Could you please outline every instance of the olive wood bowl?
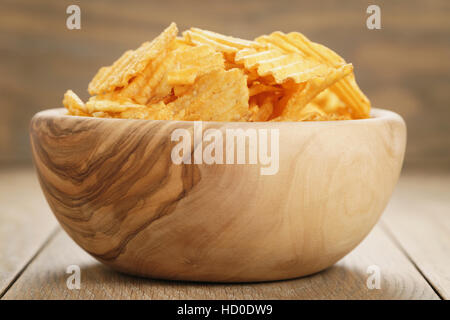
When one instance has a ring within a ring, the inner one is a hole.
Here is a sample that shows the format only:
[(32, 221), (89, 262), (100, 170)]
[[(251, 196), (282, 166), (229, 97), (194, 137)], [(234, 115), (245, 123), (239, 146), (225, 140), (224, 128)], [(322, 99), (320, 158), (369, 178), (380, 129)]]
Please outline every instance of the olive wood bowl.
[[(172, 150), (179, 142), (172, 139), (174, 129), (185, 129), (194, 136), (194, 122), (95, 118), (66, 115), (64, 109), (50, 109), (36, 114), (31, 121), (30, 132), (33, 158), (43, 192), (57, 220), (75, 242), (99, 261), (121, 272), (153, 278), (221, 282), (241, 282), (279, 280), (312, 274), (331, 266), (357, 246), (376, 224), (390, 197), (400, 174), (406, 145), (406, 125), (400, 116), (387, 110), (373, 109), (371, 118), (358, 120), (311, 122), (202, 122), (203, 131), (214, 128), (225, 134), (227, 129), (275, 129), (279, 134), (279, 170), (274, 174), (261, 174), (262, 164), (239, 164), (173, 163)], [(192, 159), (198, 144), (190, 149)]]

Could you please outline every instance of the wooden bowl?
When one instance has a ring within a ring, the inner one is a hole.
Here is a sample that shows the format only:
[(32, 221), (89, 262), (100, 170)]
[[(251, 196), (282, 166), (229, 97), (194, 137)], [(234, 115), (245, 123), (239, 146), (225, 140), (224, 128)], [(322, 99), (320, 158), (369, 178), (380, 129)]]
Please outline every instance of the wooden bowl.
[(180, 127), (193, 132), (194, 122), (113, 119), (67, 116), (63, 109), (50, 109), (33, 116), (30, 129), (33, 157), (43, 192), (58, 221), (75, 242), (98, 260), (122, 272), (155, 278), (223, 282), (239, 282), (277, 280), (312, 274), (331, 266), (358, 245), (377, 222), (389, 199), (400, 173), (406, 144), (406, 127), (401, 117), (389, 111), (374, 108), (371, 119), (321, 122), (271, 122), (267, 123), (203, 122), (203, 129), (217, 128), (224, 132), (228, 129), (279, 129), (279, 171), (272, 175), (262, 175), (259, 164), (174, 164), (170, 154), (177, 141), (171, 141), (172, 132)]

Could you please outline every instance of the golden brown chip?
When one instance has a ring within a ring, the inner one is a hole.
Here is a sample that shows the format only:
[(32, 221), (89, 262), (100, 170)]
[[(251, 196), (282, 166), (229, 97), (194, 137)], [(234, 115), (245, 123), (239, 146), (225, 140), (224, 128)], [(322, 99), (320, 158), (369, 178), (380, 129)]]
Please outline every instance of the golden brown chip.
[(233, 69), (226, 71), (220, 69), (211, 72), (201, 77), (190, 87), (186, 93), (173, 102), (168, 104), (169, 108), (174, 110), (176, 114), (175, 118), (180, 120), (227, 121), (243, 121), (249, 112), (248, 105), (249, 98), (246, 77), (240, 69)]
[(290, 79), (297, 83), (304, 82), (314, 77), (324, 77), (328, 72), (328, 66), (317, 61), (303, 57), (299, 54), (294, 52), (290, 53), (285, 53), (278, 49), (273, 47), (266, 50), (248, 49), (244, 49), (237, 52), (235, 58), (235, 63), (242, 63), (246, 69), (254, 69), (256, 68), (258, 75), (262, 77), (270, 75), (274, 77), (276, 83), (280, 84)]
[(182, 96), (184, 94), (189, 90), (191, 86), (187, 85), (175, 85), (173, 91), (175, 96), (178, 97)]
[(352, 116), (348, 115), (341, 115), (337, 113), (327, 113), (323, 111), (320, 107), (316, 105), (311, 103), (306, 106), (301, 112), (297, 121), (325, 121), (346, 120), (350, 120)]
[(248, 48), (265, 48), (265, 45), (256, 42), (233, 37), (224, 35), (217, 33), (197, 28), (192, 28), (184, 32), (183, 33), (184, 39), (189, 43), (197, 45), (207, 45), (213, 48), (218, 51), (226, 53), (234, 53), (241, 49)]
[(223, 56), (219, 53), (214, 51), (211, 47), (200, 45), (201, 46), (183, 48), (180, 50), (176, 50), (175, 55), (175, 63), (172, 69), (168, 71), (168, 76), (167, 80), (170, 85), (184, 85), (193, 84), (196, 78), (217, 69), (225, 69)]
[(274, 102), (276, 99), (276, 97), (268, 95), (264, 99), (261, 105), (261, 106), (256, 105), (251, 108), (251, 114), (249, 120), (250, 121), (265, 121), (269, 120), (273, 112), (274, 108)]
[(188, 42), (182, 37), (177, 36), (175, 39), (173, 47), (175, 48), (173, 49), (185, 48), (193, 46), (194, 45)]
[(71, 90), (67, 90), (65, 94), (64, 93), (63, 105), (68, 111), (70, 115), (84, 116), (88, 116), (87, 112), (86, 107), (82, 100)]
[(121, 118), (135, 119), (156, 120), (172, 120), (174, 117), (174, 112), (162, 101), (158, 103), (153, 105), (152, 105), (129, 109), (120, 113)]
[(297, 118), (294, 120), (289, 119), (285, 119), (278, 117), (271, 121), (326, 121), (347, 120), (351, 120), (352, 118), (350, 114), (343, 115), (334, 112), (332, 113), (327, 113), (322, 110), (319, 106), (313, 103), (310, 103), (300, 111), (296, 116)]
[(327, 113), (330, 113), (337, 112), (342, 109), (346, 109), (346, 104), (341, 101), (337, 95), (328, 88), (327, 88), (319, 94), (313, 99), (311, 103), (314, 103)]
[(259, 94), (265, 92), (281, 93), (282, 90), (281, 87), (274, 86), (263, 84), (265, 83), (261, 83), (258, 81), (253, 81), (249, 87), (249, 96), (251, 97)]
[(173, 44), (178, 31), (175, 23), (172, 23), (164, 32), (152, 41), (143, 43), (138, 49), (125, 52), (119, 59), (110, 66), (101, 68), (89, 84), (88, 90), (91, 95), (100, 94), (113, 91), (116, 87), (122, 87), (126, 86), (131, 78), (135, 76), (146, 68), (150, 61), (154, 59), (162, 53), (167, 50), (167, 48)]
[[(322, 45), (312, 42), (302, 34), (295, 32), (287, 34), (280, 32), (275, 32), (270, 35), (258, 37), (255, 41), (268, 45), (271, 45), (279, 48), (285, 52), (296, 52), (309, 59), (313, 59), (332, 67), (338, 67), (346, 61), (332, 50)], [(354, 111), (356, 117), (363, 118), (368, 117), (370, 112), (370, 102), (357, 85), (353, 73), (336, 83), (330, 89), (349, 107)]]
[[(225, 59), (225, 70), (227, 70), (235, 68), (243, 69), (242, 66), (242, 64), (238, 64), (234, 62), (234, 58), (230, 59)], [(256, 72), (255, 73), (257, 76)]]
[(324, 78), (315, 78), (308, 81), (302, 85), (300, 85), (288, 100), (280, 117), (284, 120), (293, 121), (301, 121), (302, 117), (301, 110), (322, 91), (344, 77), (351, 73), (353, 69), (352, 64), (347, 64), (337, 69), (330, 68), (330, 74)]
[(315, 119), (323, 119), (326, 117), (326, 113), (317, 106), (318, 105), (312, 104), (308, 104), (298, 112), (298, 117), (297, 121), (305, 121)]
[(183, 46), (177, 49), (172, 50), (167, 54), (162, 54), (149, 64), (145, 70), (130, 82), (128, 86), (119, 91), (119, 95), (133, 100), (140, 104), (156, 103), (163, 100), (171, 94), (174, 86), (193, 84), (196, 78), (213, 70), (218, 69), (224, 69), (224, 63), (222, 55), (216, 52), (211, 48), (206, 46), (200, 46), (196, 47), (188, 46)]
[(162, 100), (171, 93), (172, 86), (170, 86), (166, 80), (168, 71), (175, 63), (175, 55), (173, 50), (168, 53), (162, 53), (153, 61), (137, 76), (131, 80), (130, 84), (118, 92), (119, 96), (133, 100), (140, 104), (156, 103)]
[(143, 105), (135, 104), (133, 101), (125, 99), (115, 100), (111, 100), (104, 96), (95, 96), (90, 98), (86, 104), (86, 108), (87, 112), (92, 114), (96, 112), (119, 113), (130, 109), (139, 108), (143, 107)]

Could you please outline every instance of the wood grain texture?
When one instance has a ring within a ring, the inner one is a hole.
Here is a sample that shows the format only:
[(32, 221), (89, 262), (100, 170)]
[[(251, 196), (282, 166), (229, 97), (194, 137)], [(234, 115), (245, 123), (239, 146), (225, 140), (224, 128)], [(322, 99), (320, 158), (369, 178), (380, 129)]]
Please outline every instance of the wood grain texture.
[(193, 122), (108, 119), (65, 116), (60, 108), (39, 113), (33, 118), (30, 131), (35, 162), (40, 182), (51, 208), (62, 226), (79, 245), (99, 260), (121, 271), (158, 278), (203, 281), (259, 281), (285, 279), (313, 273), (332, 265), (357, 245), (374, 226), (388, 201), (399, 175), (405, 148), (405, 125), (401, 118), (392, 112), (373, 110), (373, 119), (343, 121), (300, 123), (235, 123), (203, 122), (203, 130), (214, 128), (224, 131), (232, 128), (279, 129), (279, 172), (271, 176), (262, 176), (257, 165), (242, 165), (172, 164), (171, 152), (176, 143), (171, 141), (171, 133), (180, 127), (193, 131)]
[[(74, 243), (64, 232), (60, 232), (49, 244), (5, 295), (3, 299), (438, 299), (438, 297), (420, 274), (406, 257), (384, 233), (380, 227), (376, 226), (366, 239), (353, 251), (334, 266), (318, 274), (293, 280), (259, 283), (226, 284), (152, 280), (148, 279), (128, 276), (114, 271), (99, 263)], [(79, 290), (69, 290), (65, 284), (69, 276), (65, 271), (69, 265), (79, 265), (81, 270), (81, 286)], [(368, 276), (367, 268), (373, 265), (379, 266), (381, 276), (380, 289), (368, 289), (366, 284)]]
[[(450, 128), (448, 124), (450, 97), (450, 25), (449, 21), (450, 5), (449, 0), (373, 1), (348, 0), (344, 2), (333, 0), (309, 1), (276, 0), (210, 0), (207, 4), (202, 0), (138, 1), (85, 0), (77, 1), (82, 11), (82, 29), (70, 31), (66, 27), (66, 7), (76, 2), (69, 0), (3, 0), (0, 15), (0, 74), (7, 75), (0, 80), (1, 113), (0, 122), (0, 164), (31, 163), (31, 152), (26, 131), (32, 115), (48, 106), (59, 106), (64, 92), (70, 87), (84, 99), (87, 97), (87, 85), (100, 66), (110, 64), (124, 52), (157, 35), (172, 21), (176, 21), (181, 29), (195, 26), (241, 37), (250, 38), (277, 30), (302, 32), (313, 40), (324, 44), (335, 50), (354, 65), (358, 82), (375, 107), (390, 109), (402, 115), (408, 125), (408, 146), (405, 159), (405, 169), (450, 170)], [(368, 30), (366, 26), (368, 4), (379, 4), (382, 12), (382, 30)]]
[(450, 191), (450, 175), (420, 175), (416, 174), (406, 176), (401, 179), (383, 218), (383, 222), (393, 239), (397, 241), (415, 264), (440, 295), (443, 299), (450, 299), (450, 203), (449, 199)]
[(33, 169), (13, 169), (8, 171), (4, 170), (0, 170), (0, 295), (1, 297), (8, 287), (16, 278), (42, 246), (56, 227), (57, 223), (46, 203), (41, 191)]

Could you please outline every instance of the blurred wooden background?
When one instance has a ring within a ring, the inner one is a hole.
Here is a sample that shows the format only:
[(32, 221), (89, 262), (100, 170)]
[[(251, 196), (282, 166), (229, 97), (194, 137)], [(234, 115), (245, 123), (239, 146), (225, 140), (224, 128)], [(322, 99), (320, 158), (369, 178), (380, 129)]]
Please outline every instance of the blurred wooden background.
[[(276, 30), (302, 32), (312, 39), (330, 46), (355, 66), (357, 80), (372, 102), (374, 106), (394, 110), (403, 116), (408, 126), (408, 143), (405, 166), (409, 170), (450, 170), (450, 0), (412, 1), (340, 1), (336, 0), (316, 1), (263, 0), (181, 1), (123, 1), (101, 0), (90, 1), (42, 0), (2, 0), (0, 15), (0, 166), (31, 164), (28, 135), (28, 123), (33, 114), (42, 109), (60, 106), (64, 91), (70, 87), (83, 98), (87, 98), (86, 85), (100, 66), (110, 63), (124, 51), (154, 37), (173, 20), (182, 29), (195, 26), (246, 38), (250, 38)], [(366, 9), (370, 3), (381, 6), (382, 30), (367, 30), (366, 25)], [(81, 30), (66, 30), (66, 7), (71, 4), (78, 4), (81, 9)]]

